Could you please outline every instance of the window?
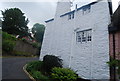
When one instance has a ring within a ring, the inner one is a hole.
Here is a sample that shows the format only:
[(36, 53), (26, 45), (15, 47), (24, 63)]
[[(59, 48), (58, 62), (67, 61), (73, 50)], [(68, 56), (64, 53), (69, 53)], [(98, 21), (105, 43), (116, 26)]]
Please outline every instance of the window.
[(87, 34), (87, 41), (91, 41), (91, 31), (88, 31)]
[(74, 13), (68, 15), (68, 20), (73, 19), (74, 19)]
[(74, 19), (74, 12), (72, 15), (72, 19)]
[(92, 30), (90, 29), (88, 30), (80, 31), (76, 32), (76, 41), (78, 42), (82, 42), (80, 43), (84, 42), (87, 42), (92, 41)]
[(90, 6), (85, 7), (87, 8), (83, 8), (83, 15), (85, 15), (89, 13), (90, 13)]
[(69, 14), (68, 17), (68, 19), (71, 19), (71, 14)]

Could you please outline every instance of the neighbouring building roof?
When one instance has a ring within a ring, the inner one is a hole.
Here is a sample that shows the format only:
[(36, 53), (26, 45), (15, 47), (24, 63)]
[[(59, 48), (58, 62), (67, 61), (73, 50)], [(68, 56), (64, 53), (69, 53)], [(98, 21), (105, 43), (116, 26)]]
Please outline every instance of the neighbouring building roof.
[(112, 21), (110, 25), (109, 26), (109, 31), (112, 32), (116, 31), (120, 31), (120, 19), (119, 21), (120, 17), (120, 4), (117, 9), (114, 13), (112, 17), (112, 20), (110, 21)]
[(114, 26), (120, 28), (120, 6), (119, 6), (113, 15), (112, 20)]

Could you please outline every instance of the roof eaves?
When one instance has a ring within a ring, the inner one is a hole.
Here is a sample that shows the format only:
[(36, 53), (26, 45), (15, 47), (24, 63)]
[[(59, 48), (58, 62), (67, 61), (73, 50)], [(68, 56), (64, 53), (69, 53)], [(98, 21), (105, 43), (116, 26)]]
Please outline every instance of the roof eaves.
[[(103, 0), (98, 0), (93, 2), (92, 2), (79, 8), (77, 8), (77, 11), (79, 11), (79, 10), (87, 8), (94, 4), (100, 2), (98, 1), (102, 1)], [(75, 12), (75, 10), (68, 12), (60, 16), (61, 17), (62, 17)]]
[(53, 18), (51, 19), (50, 19), (44, 22), (46, 22), (47, 23), (54, 20), (54, 18)]
[(71, 14), (75, 12), (75, 10), (68, 12), (60, 16), (61, 17), (65, 16), (66, 15)]

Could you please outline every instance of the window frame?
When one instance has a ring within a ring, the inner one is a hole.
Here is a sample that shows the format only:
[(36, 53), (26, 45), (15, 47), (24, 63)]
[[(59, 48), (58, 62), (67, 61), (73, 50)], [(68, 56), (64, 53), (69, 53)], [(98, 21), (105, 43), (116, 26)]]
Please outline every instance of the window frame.
[(86, 29), (88, 30), (76, 31), (76, 42), (79, 43), (85, 43), (93, 41), (92, 40), (92, 29)]

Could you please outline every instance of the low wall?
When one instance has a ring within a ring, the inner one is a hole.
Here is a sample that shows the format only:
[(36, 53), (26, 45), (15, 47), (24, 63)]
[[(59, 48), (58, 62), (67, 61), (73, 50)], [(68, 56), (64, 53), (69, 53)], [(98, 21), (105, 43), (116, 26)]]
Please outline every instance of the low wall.
[(20, 41), (16, 41), (16, 44), (13, 50), (14, 50), (13, 53), (13, 54), (17, 55), (21, 55), (22, 57), (22, 55), (29, 56), (37, 55), (38, 51), (39, 51), (38, 48), (33, 47), (32, 45), (26, 42)]

